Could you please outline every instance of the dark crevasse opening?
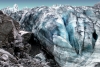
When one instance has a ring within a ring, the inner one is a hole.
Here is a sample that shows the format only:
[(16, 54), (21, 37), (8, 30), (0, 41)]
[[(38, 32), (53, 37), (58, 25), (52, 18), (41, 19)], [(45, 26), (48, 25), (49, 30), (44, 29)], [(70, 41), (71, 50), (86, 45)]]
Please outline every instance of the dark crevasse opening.
[(37, 38), (32, 34), (30, 39), (28, 43), (31, 44), (31, 49), (30, 54), (33, 58), (37, 53), (38, 55), (41, 51), (41, 49), (40, 42), (37, 40), (39, 39), (35, 39)]
[(41, 44), (41, 43), (38, 39), (34, 34), (32, 34), (30, 39), (28, 43), (31, 44), (31, 48), (30, 55), (33, 57), (38, 54), (42, 52), (43, 52), (44, 56), (46, 57), (46, 61), (49, 62), (51, 63), (49, 63), (50, 67), (60, 67), (56, 61), (55, 62), (54, 56), (45, 48), (47, 47), (42, 45), (44, 44)]
[(100, 67), (100, 62), (96, 62), (98, 63), (93, 67)]
[(97, 36), (95, 29), (94, 32), (92, 34), (93, 40), (92, 38), (93, 42), (93, 49), (95, 47), (95, 43), (98, 38), (98, 34)]
[(54, 58), (54, 57), (46, 48), (46, 46), (42, 46), (45, 44), (41, 44), (41, 43), (38, 39), (38, 38), (33, 35), (35, 34), (32, 34), (30, 39), (28, 43), (31, 44), (31, 48), (32, 46), (30, 53), (33, 57), (38, 54), (42, 52), (45, 53), (45, 54), (47, 58)]
[(97, 40), (98, 36), (95, 31), (94, 31), (92, 35), (95, 40)]

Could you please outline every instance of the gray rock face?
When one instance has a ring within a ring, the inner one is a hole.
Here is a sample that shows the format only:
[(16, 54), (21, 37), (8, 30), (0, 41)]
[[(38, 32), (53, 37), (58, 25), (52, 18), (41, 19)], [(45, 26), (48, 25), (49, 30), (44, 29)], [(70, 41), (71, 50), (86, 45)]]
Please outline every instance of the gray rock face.
[(19, 23), (13, 20), (11, 17), (7, 16), (1, 12), (0, 13), (0, 47), (4, 48), (2, 47), (8, 48), (9, 46), (9, 49), (11, 45), (8, 44), (15, 41), (14, 40), (16, 37), (18, 33), (19, 27)]
[[(55, 59), (61, 67), (68, 67), (66, 66), (73, 67), (84, 67), (84, 65), (88, 67), (88, 66), (90, 62), (93, 63), (98, 62), (95, 60), (99, 57), (99, 52), (100, 46), (99, 48), (100, 36), (99, 38), (100, 34), (99, 21), (100, 23), (99, 17), (100, 19), (98, 8), (96, 8), (89, 6), (77, 7), (58, 5), (60, 6), (55, 5), (51, 7), (41, 6), (43, 7), (38, 7), (30, 9), (24, 9), (16, 12), (10, 11), (12, 13), (8, 13), (8, 11), (3, 9), (2, 11), (10, 16), (14, 19), (18, 21), (19, 21), (22, 30), (30, 31), (31, 32), (35, 35), (42, 45), (43, 46), (53, 55)], [(98, 55), (97, 57), (94, 56)], [(100, 60), (99, 58), (98, 60)]]

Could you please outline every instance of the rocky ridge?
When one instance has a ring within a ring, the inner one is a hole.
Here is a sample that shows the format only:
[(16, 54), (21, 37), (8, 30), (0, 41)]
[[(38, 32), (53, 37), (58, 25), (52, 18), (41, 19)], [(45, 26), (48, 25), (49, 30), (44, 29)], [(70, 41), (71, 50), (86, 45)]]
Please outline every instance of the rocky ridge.
[[(0, 67), (50, 67), (53, 62), (54, 65), (51, 66), (53, 67), (53, 66), (55, 67), (57, 66), (54, 66), (55, 64), (56, 63), (52, 60), (50, 61), (48, 59), (48, 62), (46, 57), (39, 47), (36, 48), (35, 44), (32, 45), (32, 42), (34, 42), (34, 39), (31, 43), (31, 38), (34, 38), (31, 32), (20, 31), (20, 27), (19, 23), (14, 20), (9, 16), (8, 16), (1, 11), (0, 12)], [(32, 46), (34, 49), (34, 51), (32, 51)], [(32, 52), (32, 55), (31, 54), (30, 52)], [(38, 49), (38, 50), (35, 49), (39, 48)], [(34, 53), (34, 56), (31, 56), (33, 55)], [(52, 61), (52, 63), (51, 62)]]

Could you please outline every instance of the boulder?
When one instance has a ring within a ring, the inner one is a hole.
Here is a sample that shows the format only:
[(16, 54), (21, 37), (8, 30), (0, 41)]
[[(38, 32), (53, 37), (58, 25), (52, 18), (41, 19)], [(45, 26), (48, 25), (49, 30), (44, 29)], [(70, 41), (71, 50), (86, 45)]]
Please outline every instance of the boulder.
[(7, 51), (3, 50), (5, 49), (0, 49), (0, 62), (1, 60), (7, 62), (8, 61), (14, 63), (18, 63), (17, 59)]
[(18, 33), (19, 27), (19, 23), (14, 21), (12, 18), (4, 14), (0, 11), (2, 14), (0, 14), (0, 47), (4, 47), (5, 48), (10, 46), (9, 44), (9, 46), (6, 44), (13, 42), (14, 42), (14, 37), (15, 39)]

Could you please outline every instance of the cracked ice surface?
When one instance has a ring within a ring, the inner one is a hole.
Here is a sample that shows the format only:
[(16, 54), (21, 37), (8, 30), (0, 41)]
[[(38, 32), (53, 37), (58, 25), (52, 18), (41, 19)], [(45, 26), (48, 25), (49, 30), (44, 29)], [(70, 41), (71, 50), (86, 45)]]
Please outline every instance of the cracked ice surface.
[(15, 12), (9, 9), (2, 9), (3, 12), (9, 15), (16, 20), (20, 22), (21, 26), (21, 29), (24, 30), (33, 32), (37, 37), (41, 43), (42, 45), (46, 47), (48, 51), (50, 51), (52, 55), (54, 55), (55, 60), (56, 60), (61, 67), (89, 67), (96, 66), (94, 65), (98, 62), (100, 62), (99, 54), (100, 50), (99, 44), (100, 40), (100, 22), (99, 17), (100, 19), (98, 8), (96, 8), (96, 9), (90, 6), (75, 7), (67, 5), (55, 5), (51, 7), (49, 7), (45, 6), (32, 8), (33, 9), (25, 9)]

